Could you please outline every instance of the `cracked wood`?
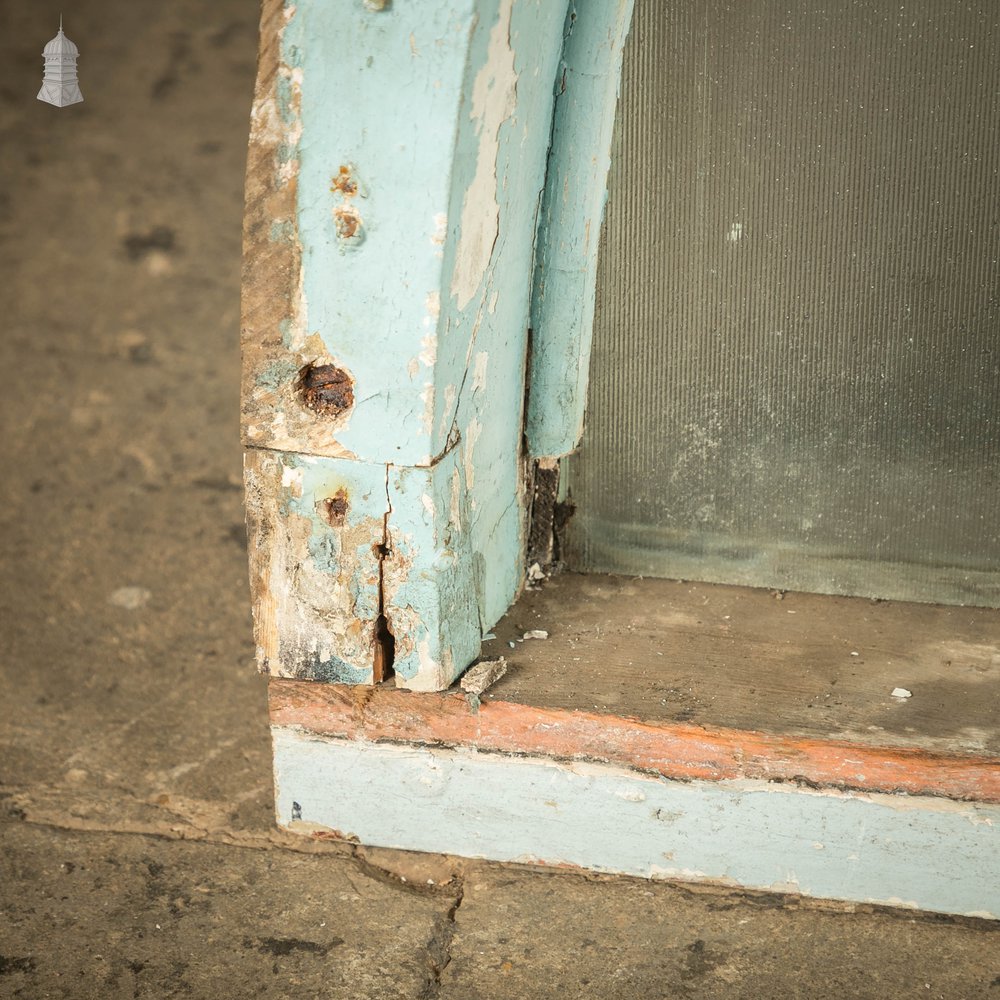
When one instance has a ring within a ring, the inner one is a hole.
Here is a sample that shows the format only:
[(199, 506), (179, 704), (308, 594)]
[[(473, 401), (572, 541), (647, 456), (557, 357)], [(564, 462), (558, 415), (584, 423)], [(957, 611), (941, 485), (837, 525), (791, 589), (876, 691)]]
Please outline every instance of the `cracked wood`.
[[(521, 586), (526, 508), (521, 432), (535, 215), (543, 184), (566, 0), (544, 5), (514, 4), (509, 0), (437, 0), (417, 7), (348, 5), (333, 17), (321, 0), (265, 1), (248, 173), (244, 284), (243, 411), (251, 572), (259, 666), (278, 676), (347, 683), (373, 684), (393, 669), (397, 685), (420, 690), (445, 688), (479, 654), (482, 635), (505, 611)], [(388, 477), (388, 497), (372, 486), (379, 474)]]

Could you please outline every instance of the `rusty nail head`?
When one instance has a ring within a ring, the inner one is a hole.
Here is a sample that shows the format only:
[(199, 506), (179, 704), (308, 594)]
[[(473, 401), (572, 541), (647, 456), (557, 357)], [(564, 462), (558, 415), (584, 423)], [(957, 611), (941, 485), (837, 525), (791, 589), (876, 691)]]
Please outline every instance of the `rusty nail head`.
[(325, 364), (319, 365), (311, 362), (300, 368), (295, 387), (304, 405), (317, 414), (328, 416), (335, 416), (345, 412), (351, 408), (354, 402), (353, 381), (348, 373), (335, 365)]
[(349, 506), (347, 492), (344, 488), (339, 488), (332, 497), (324, 498), (319, 505), (328, 523), (334, 527), (341, 527), (344, 523)]

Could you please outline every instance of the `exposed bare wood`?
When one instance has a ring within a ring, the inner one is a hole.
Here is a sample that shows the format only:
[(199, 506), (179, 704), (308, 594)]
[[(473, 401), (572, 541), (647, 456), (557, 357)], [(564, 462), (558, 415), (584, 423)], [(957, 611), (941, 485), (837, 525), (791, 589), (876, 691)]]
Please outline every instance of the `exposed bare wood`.
[(242, 290), (242, 350), (244, 355), (242, 395), (244, 440), (250, 444), (262, 437), (259, 427), (268, 425), (273, 415), (267, 408), (270, 398), (256, 376), (267, 367), (263, 359), (281, 346), (281, 334), (295, 314), (301, 255), (297, 232), (296, 207), (297, 164), (288, 148), (285, 119), (297, 115), (297, 97), (289, 69), (281, 63), (281, 33), (284, 25), (283, 0), (263, 0), (260, 26), (258, 68), (252, 112), (245, 184)]

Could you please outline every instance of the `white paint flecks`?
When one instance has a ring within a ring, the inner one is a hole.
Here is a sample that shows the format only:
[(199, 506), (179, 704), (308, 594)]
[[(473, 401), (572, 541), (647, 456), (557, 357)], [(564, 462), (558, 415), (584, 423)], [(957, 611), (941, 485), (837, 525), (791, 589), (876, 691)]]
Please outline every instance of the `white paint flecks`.
[(417, 643), (417, 650), (421, 673), (426, 675), (432, 677), (438, 672), (438, 664), (431, 652), (430, 643), (430, 639), (424, 638)]
[(427, 293), (425, 300), (425, 306), (427, 313), (424, 321), (424, 325), (436, 325), (438, 319), (440, 314), (440, 294), (436, 289)]
[(288, 465), (284, 465), (281, 472), (281, 484), (282, 488), (288, 489), (296, 496), (300, 497), (302, 494), (302, 488), (304, 475), (302, 467)]
[(726, 237), (729, 242), (737, 242), (742, 238), (743, 232), (743, 225), (739, 222), (733, 222), (731, 225)]
[(434, 366), (437, 354), (437, 337), (436, 332), (432, 330), (421, 338), (421, 351), (418, 356), (421, 363), (430, 368)]
[(455, 385), (446, 385), (444, 392), (444, 404), (441, 415), (440, 428), (440, 433), (445, 436), (448, 432), (453, 415), (457, 391)]
[(433, 431), (434, 415), (435, 393), (433, 383), (426, 383), (421, 391), (420, 396), (423, 405), (422, 416), (422, 428), (429, 436)]
[(482, 426), (477, 418), (473, 418), (467, 427), (464, 442), (464, 452), (463, 456), (467, 489), (473, 489), (475, 474), (474, 449), (482, 431)]
[(624, 786), (616, 791), (615, 794), (624, 801), (638, 803), (646, 801), (646, 795), (641, 791), (629, 786)]
[(463, 492), (460, 473), (457, 467), (452, 472), (450, 487), (450, 506), (449, 521), (456, 531), (460, 533), (462, 531), (461, 510), (461, 503)]
[(472, 385), (473, 392), (484, 388), (486, 383), (486, 374), (489, 357), (488, 352), (477, 352), (475, 356)]
[(433, 228), (430, 242), (436, 246), (440, 247), (444, 245), (447, 235), (447, 217), (446, 213), (441, 212), (434, 214), (433, 221)]
[(134, 586), (127, 586), (114, 590), (108, 598), (110, 604), (130, 610), (135, 610), (147, 604), (152, 595), (148, 589)]
[(477, 75), (473, 88), (470, 116), (477, 123), (478, 145), (475, 175), (464, 196), (455, 265), (450, 292), (457, 300), (458, 308), (462, 309), (470, 302), (481, 284), (490, 261), (499, 230), (496, 165), (499, 151), (499, 132), (502, 125), (512, 114), (515, 106), (517, 77), (510, 40), (510, 29), (513, 0), (502, 0), (498, 19), (490, 34), (486, 62)]

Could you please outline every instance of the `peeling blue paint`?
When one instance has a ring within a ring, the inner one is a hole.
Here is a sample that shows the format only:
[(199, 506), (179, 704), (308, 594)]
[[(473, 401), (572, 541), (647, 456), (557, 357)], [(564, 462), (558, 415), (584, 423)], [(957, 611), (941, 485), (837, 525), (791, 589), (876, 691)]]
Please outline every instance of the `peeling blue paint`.
[(533, 335), (528, 408), (525, 433), (533, 457), (558, 457), (570, 453), (580, 440), (585, 412), (596, 288), (596, 269), (602, 217), (607, 196), (607, 175), (624, 45), (631, 19), (633, 0), (573, 0), (567, 22), (546, 188), (541, 211), (531, 313)]
[[(472, 751), (320, 738), (274, 726), (276, 810), (280, 825), (303, 821), (303, 832), (326, 826), (371, 845), (507, 861), (567, 865), (647, 877), (698, 881), (1000, 919), (1000, 806), (921, 797), (817, 791), (761, 781), (670, 781), (600, 764), (514, 757)], [(292, 800), (310, 805), (293, 818)]]
[[(282, 67), (275, 85), (281, 183), (296, 183), (296, 225), (271, 225), (271, 239), (297, 239), (301, 274), (290, 274), (293, 314), (279, 332), (287, 354), (278, 362), (270, 345), (252, 381), (260, 393), (249, 408), (247, 438), (253, 445), (296, 453), (303, 495), (293, 503), (286, 487), (267, 509), (289, 523), (271, 524), (268, 544), (282, 538), (286, 556), (272, 561), (271, 598), (277, 594), (297, 637), (286, 646), (289, 657), (312, 648), (291, 609), (295, 599), (311, 602), (302, 619), (319, 623), (332, 614), (338, 628), (316, 642), (359, 669), (368, 650), (350, 619), (366, 627), (378, 599), (371, 552), (384, 534), (377, 510), (391, 504), (387, 528), (394, 549), (378, 570), (385, 573), (385, 616), (396, 638), (398, 680), (416, 689), (445, 688), (479, 653), (481, 635), (505, 612), (521, 586), (525, 523), (521, 430), (537, 204), (544, 185), (550, 126), (568, 0), (441, 0), (372, 12), (359, 3), (332, 10), (318, 0), (286, 4)], [(360, 467), (344, 476), (353, 484), (391, 466), (388, 496), (351, 504), (368, 519), (365, 535), (346, 544), (307, 502), (312, 472), (308, 454)], [(325, 424), (291, 390), (300, 367), (312, 360), (350, 373), (354, 405)], [(333, 590), (326, 596), (313, 592), (324, 578)], [(353, 648), (350, 655), (336, 649), (335, 639)], [(296, 677), (291, 660), (281, 668)]]
[[(309, 316), (302, 321), (356, 378), (358, 400), (350, 425), (337, 435), (341, 445), (363, 460), (423, 464), (445, 447), (423, 420), (422, 382), (411, 384), (406, 365), (428, 349), (421, 341), (437, 336), (437, 316), (428, 309), (428, 297), (439, 295), (442, 282), (440, 246), (434, 242), (437, 215), (447, 212), (457, 114), (466, 62), (465, 39), (475, 19), (475, 0), (453, 0), (420, 7), (398, 4), (376, 14), (359, 5), (332, 13), (325, 3), (300, 3), (286, 33), (286, 43), (302, 46), (301, 124), (298, 229), (303, 251), (303, 288)], [(337, 239), (334, 211), (343, 201), (331, 188), (331, 179), (350, 163), (365, 177), (365, 195), (353, 199), (364, 241)]]
[[(510, 39), (509, 58), (515, 80), (513, 107), (498, 129), (494, 164), (498, 228), (489, 263), (474, 294), (464, 308), (454, 290), (454, 280), (462, 248), (460, 228), (466, 194), (474, 189), (484, 118), (477, 120), (472, 103), (462, 114), (454, 168), (456, 175), (449, 212), (451, 229), (445, 253), (448, 293), (442, 300), (442, 320), (449, 334), (439, 351), (439, 385), (456, 387), (451, 400), (446, 391), (435, 396), (435, 426), (445, 434), (453, 424), (458, 428), (465, 485), (470, 494), (467, 531), (471, 545), (471, 575), (480, 594), (480, 620), (484, 631), (506, 612), (522, 581), (525, 522), (524, 497), (510, 487), (522, 481), (521, 434), (535, 228), (534, 211), (544, 186), (554, 83), (558, 72), (566, 1), (542, 4), (514, 3), (509, 7), (509, 31), (491, 36)], [(470, 48), (469, 93), (489, 62), (491, 35), (505, 11), (501, 2), (479, 23)]]
[(476, 582), (472, 574), (472, 552), (461, 521), (463, 506), (467, 513), (468, 495), (463, 487), (454, 493), (454, 476), (459, 473), (459, 451), (455, 449), (431, 469), (392, 467), (389, 478), (391, 558), (385, 563), (387, 615), (397, 640), (395, 669), (400, 678), (416, 689), (431, 690), (445, 687), (480, 653), (481, 635)]

